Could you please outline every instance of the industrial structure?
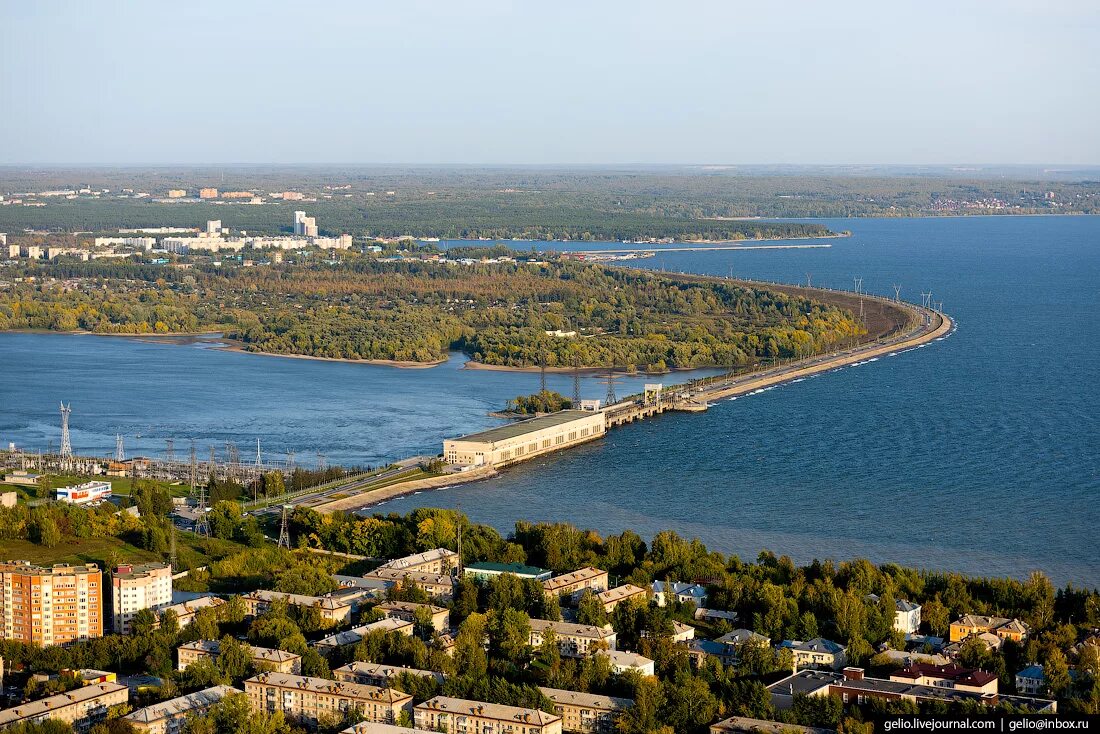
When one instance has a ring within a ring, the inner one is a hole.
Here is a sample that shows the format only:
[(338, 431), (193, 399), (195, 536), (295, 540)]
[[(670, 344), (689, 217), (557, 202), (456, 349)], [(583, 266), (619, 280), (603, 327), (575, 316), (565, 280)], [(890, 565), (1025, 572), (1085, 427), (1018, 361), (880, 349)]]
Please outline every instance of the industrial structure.
[(499, 467), (596, 439), (605, 433), (605, 418), (603, 413), (577, 410), (564, 410), (558, 412), (494, 428), (481, 432), (445, 441), (443, 451), (445, 462), (458, 465)]

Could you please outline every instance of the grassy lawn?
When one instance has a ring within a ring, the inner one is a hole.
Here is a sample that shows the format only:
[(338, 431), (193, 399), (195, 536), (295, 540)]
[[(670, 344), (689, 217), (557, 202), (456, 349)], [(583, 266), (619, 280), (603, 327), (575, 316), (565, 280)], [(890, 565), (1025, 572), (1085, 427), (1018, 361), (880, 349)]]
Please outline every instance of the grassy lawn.
[[(0, 560), (27, 560), (33, 563), (46, 566), (58, 563), (81, 564), (88, 562), (96, 562), (105, 567), (108, 559), (135, 563), (167, 560), (161, 554), (150, 552), (118, 538), (81, 538), (66, 536), (55, 548), (47, 548), (26, 540), (5, 539), (0, 541)], [(210, 538), (201, 538), (190, 533), (178, 532), (177, 537), (177, 568), (204, 566), (213, 561), (243, 550), (247, 547), (234, 542)]]
[[(128, 477), (101, 477), (50, 474), (46, 477), (50, 490), (62, 487), (92, 481), (107, 481), (111, 483), (113, 494), (123, 496), (129, 496), (132, 488), (132, 479)], [(190, 491), (189, 486), (184, 484), (173, 484), (162, 481), (139, 479), (140, 482), (150, 482), (158, 487), (167, 489), (173, 497), (183, 497), (188, 495)], [(0, 491), (16, 491), (23, 501), (37, 498), (37, 488), (33, 487), (0, 483)]]

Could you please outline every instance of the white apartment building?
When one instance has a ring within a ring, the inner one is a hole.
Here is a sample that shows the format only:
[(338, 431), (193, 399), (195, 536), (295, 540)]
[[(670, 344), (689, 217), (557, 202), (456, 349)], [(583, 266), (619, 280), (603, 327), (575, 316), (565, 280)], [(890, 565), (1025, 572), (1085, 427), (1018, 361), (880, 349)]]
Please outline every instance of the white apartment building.
[(142, 609), (148, 609), (157, 612), (172, 605), (172, 570), (170, 565), (157, 563), (139, 565), (127, 564), (118, 566), (112, 573), (112, 618), (113, 630), (120, 634), (129, 634), (134, 616)]

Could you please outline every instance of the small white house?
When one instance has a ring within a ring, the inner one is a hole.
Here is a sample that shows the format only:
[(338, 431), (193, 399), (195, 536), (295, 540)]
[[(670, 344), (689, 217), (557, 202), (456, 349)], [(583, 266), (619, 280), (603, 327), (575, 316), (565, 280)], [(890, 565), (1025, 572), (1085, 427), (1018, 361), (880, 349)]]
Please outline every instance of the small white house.
[(681, 604), (691, 600), (697, 609), (705, 607), (708, 597), (705, 587), (698, 584), (672, 581), (668, 582), (662, 581), (654, 581), (651, 585), (651, 592), (658, 606), (664, 607), (669, 593)]

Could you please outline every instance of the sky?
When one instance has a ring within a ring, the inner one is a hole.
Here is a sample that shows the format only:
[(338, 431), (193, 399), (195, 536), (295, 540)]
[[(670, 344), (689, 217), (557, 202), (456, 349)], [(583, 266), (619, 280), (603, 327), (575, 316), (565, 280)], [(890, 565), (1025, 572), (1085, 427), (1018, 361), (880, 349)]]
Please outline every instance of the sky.
[(1100, 164), (1100, 3), (1095, 0), (875, 0), (675, 1), (376, 1), (188, 0), (184, 2), (0, 0), (0, 165), (281, 164), (750, 164), (971, 163)]

